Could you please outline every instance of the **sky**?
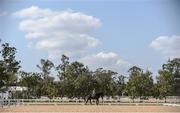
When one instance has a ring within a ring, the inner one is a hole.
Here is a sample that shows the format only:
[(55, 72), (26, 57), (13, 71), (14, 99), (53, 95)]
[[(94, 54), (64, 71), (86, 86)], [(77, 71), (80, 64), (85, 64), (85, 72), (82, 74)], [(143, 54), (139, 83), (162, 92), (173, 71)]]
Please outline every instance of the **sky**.
[(166, 62), (170, 58), (180, 57), (180, 2), (177, 0), (33, 0), (0, 0), (0, 37), (3, 42), (8, 42), (17, 48), (17, 59), (21, 60), (22, 70), (29, 71), (38, 71), (36, 65), (40, 63), (40, 59), (51, 59), (56, 64), (60, 63), (60, 58), (62, 54), (67, 55), (73, 61), (77, 60), (89, 66), (93, 70), (99, 67), (116, 71), (120, 74), (127, 74), (128, 69), (133, 65), (137, 65), (145, 70), (148, 69), (153, 72), (154, 78), (157, 74), (157, 70), (161, 69), (162, 64)]

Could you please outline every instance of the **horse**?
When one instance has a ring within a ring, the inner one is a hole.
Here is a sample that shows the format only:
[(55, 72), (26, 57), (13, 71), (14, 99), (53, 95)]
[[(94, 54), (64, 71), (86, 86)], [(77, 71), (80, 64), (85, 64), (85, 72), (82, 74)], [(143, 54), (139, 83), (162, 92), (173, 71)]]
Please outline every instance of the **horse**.
[(85, 105), (86, 105), (89, 100), (90, 102), (91, 106), (92, 104), (91, 99), (95, 99), (96, 101), (96, 105), (100, 104), (99, 103), (99, 98), (101, 97), (103, 100), (104, 94), (103, 92), (98, 92), (100, 93), (96, 93), (93, 95), (94, 94), (90, 94), (86, 97), (85, 102), (86, 100)]

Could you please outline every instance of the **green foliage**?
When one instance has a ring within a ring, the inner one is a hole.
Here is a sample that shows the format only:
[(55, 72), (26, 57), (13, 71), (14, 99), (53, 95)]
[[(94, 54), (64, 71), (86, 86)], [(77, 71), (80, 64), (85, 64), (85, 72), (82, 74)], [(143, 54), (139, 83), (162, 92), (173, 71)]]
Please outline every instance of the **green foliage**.
[[(16, 61), (16, 52), (17, 52), (15, 47), (11, 47), (7, 42), (1, 45), (0, 55), (1, 53), (0, 66), (0, 89), (4, 86), (7, 87), (11, 85), (18, 85), (28, 87), (28, 91), (18, 92), (14, 92), (13, 95), (16, 98), (38, 98), (42, 96), (47, 96), (51, 98), (59, 96), (64, 97), (62, 96), (73, 97), (83, 97), (83, 98), (89, 94), (95, 89), (96, 93), (102, 91), (105, 95), (110, 96), (120, 95), (125, 94), (129, 95), (133, 99), (137, 97), (148, 96), (153, 96), (156, 98), (162, 97), (166, 98), (166, 96), (176, 95), (180, 95), (180, 58), (175, 58), (162, 65), (162, 69), (159, 72), (157, 79), (157, 83), (153, 83), (152, 74), (149, 70), (144, 71), (140, 68), (136, 66), (131, 67), (128, 71), (129, 73), (129, 77), (127, 81), (125, 81), (126, 76), (118, 76), (118, 73), (111, 70), (106, 70), (102, 68), (99, 68), (94, 71), (89, 70), (88, 66), (86, 66), (82, 63), (77, 61), (69, 62), (69, 57), (62, 54), (61, 63), (56, 66), (53, 63), (53, 62), (47, 59), (41, 59), (39, 65), (37, 65), (41, 72), (39, 73), (32, 72), (28, 73), (23, 71), (19, 72), (20, 67), (20, 61)], [(60, 80), (54, 82), (54, 78), (51, 73), (51, 72), (54, 67)], [(19, 82), (18, 79), (18, 72), (19, 74)]]
[(175, 95), (180, 96), (180, 58), (175, 58), (171, 60), (168, 60), (168, 62), (162, 66), (163, 71), (165, 71), (170, 74), (171, 74), (171, 78), (173, 83), (172, 85), (173, 87), (172, 88), (173, 92), (172, 90), (173, 93), (170, 95)]
[(78, 97), (84, 97), (88, 95), (93, 89), (93, 85), (92, 81), (93, 79), (90, 72), (83, 72), (82, 74), (77, 77), (77, 80), (76, 78), (74, 85), (75, 83), (75, 88), (76, 92), (75, 96)]
[(158, 99), (160, 96), (159, 85), (156, 83), (157, 84), (153, 84), (153, 86), (151, 94), (154, 98)]
[(62, 64), (59, 64), (56, 68), (56, 69), (58, 72), (58, 76), (60, 80), (65, 80), (66, 78), (66, 73), (65, 75), (67, 67), (69, 64), (69, 58), (65, 55), (63, 53), (61, 60)]
[(27, 73), (22, 71), (19, 73), (21, 77), (19, 81), (19, 85), (22, 86), (28, 87), (28, 89), (26, 97), (28, 98), (35, 97), (39, 97), (41, 96), (43, 91), (42, 92), (42, 88), (43, 84), (42, 85), (43, 80), (40, 76), (40, 74), (38, 73)]
[(17, 52), (15, 47), (8, 46), (10, 45), (7, 43), (5, 43), (1, 45), (1, 49), (3, 50), (0, 51), (2, 60), (0, 60), (0, 89), (3, 86), (7, 87), (11, 85), (15, 85), (17, 81), (17, 77), (16, 75), (21, 66), (20, 65), (20, 61), (17, 61), (15, 56), (16, 52)]
[(65, 77), (65, 79), (60, 81), (62, 88), (61, 86), (62, 91), (61, 95), (65, 95), (69, 97), (83, 97), (87, 95), (87, 94), (90, 90), (92, 84), (91, 82), (92, 78), (91, 73), (88, 68), (84, 66), (85, 65), (79, 62), (76, 61), (71, 63), (67, 65), (65, 71), (66, 72), (62, 71), (64, 73)]
[(134, 66), (131, 69), (130, 67), (129, 73), (130, 71), (129, 80), (127, 83), (126, 90), (129, 96), (133, 97), (131, 98), (133, 99), (137, 97), (141, 97), (140, 98), (143, 96), (149, 96), (151, 92), (153, 89), (153, 80), (151, 74), (153, 74), (149, 71), (147, 70), (144, 74), (141, 68)]
[(41, 71), (40, 76), (41, 74), (42, 82), (40, 84), (41, 87), (39, 87), (40, 93), (39, 93), (40, 95), (38, 96), (43, 96), (41, 95), (48, 96), (50, 98), (52, 98), (54, 94), (55, 96), (57, 92), (54, 85), (54, 77), (51, 76), (50, 73), (51, 75), (51, 70), (54, 66), (53, 62), (51, 62), (51, 61), (47, 59), (48, 60), (41, 59), (40, 65), (37, 65), (37, 66)]
[(162, 96), (163, 97), (172, 95), (173, 92), (174, 82), (172, 74), (170, 72), (163, 70), (165, 71), (159, 71), (159, 77), (157, 79), (158, 81), (157, 82), (159, 86), (160, 96)]
[(50, 78), (49, 75), (51, 71), (51, 70), (54, 66), (54, 65), (51, 61), (47, 59), (48, 60), (42, 59), (41, 59), (40, 63), (42, 64), (36, 66), (41, 70), (42, 77), (46, 80), (49, 81), (47, 80), (51, 80), (51, 76)]
[[(157, 86), (159, 95), (162, 99), (162, 97), (165, 98), (165, 103), (166, 101), (166, 96), (175, 96), (173, 95), (177, 96), (180, 95), (180, 58), (175, 58), (171, 60), (167, 60), (169, 61), (167, 63), (162, 65), (162, 69), (159, 72), (159, 76), (157, 78)], [(157, 92), (156, 93), (157, 95)]]
[(105, 93), (103, 94), (110, 96), (111, 94), (112, 96), (115, 89), (115, 80), (114, 75), (118, 74), (117, 73), (110, 70), (104, 70), (101, 68), (97, 69), (94, 73), (95, 73), (94, 77), (95, 81), (95, 87), (96, 91), (101, 91)]
[(126, 92), (125, 87), (126, 89), (125, 76), (121, 75), (122, 76), (118, 76), (118, 78), (116, 82), (116, 86), (115, 95), (117, 95), (121, 96), (125, 94)]
[(180, 95), (180, 58), (176, 58), (172, 60), (170, 60), (165, 64), (162, 65), (162, 70), (159, 71), (159, 76), (157, 77), (157, 81), (159, 88), (160, 96), (166, 98), (166, 96), (176, 95)]

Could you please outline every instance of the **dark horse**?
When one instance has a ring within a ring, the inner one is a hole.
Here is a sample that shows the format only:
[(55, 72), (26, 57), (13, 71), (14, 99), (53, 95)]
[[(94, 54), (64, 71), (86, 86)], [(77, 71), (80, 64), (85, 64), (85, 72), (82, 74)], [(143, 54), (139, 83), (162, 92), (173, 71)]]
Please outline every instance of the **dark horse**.
[(102, 92), (98, 92), (100, 93), (96, 93), (93, 95), (94, 94), (90, 94), (86, 97), (85, 101), (87, 102), (85, 103), (86, 105), (89, 100), (90, 102), (90, 104), (92, 104), (91, 99), (95, 99), (96, 101), (97, 106), (99, 103), (99, 98), (101, 97), (103, 100), (104, 93)]

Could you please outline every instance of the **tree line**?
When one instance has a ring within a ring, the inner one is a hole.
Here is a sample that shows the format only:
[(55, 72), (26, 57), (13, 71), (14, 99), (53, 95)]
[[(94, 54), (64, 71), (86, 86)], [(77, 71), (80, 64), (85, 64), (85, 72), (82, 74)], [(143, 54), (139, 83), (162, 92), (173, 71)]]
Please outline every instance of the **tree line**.
[[(24, 86), (28, 88), (28, 91), (19, 92), (15, 92), (11, 98), (39, 98), (42, 96), (48, 96), (49, 98), (58, 97), (70, 97), (68, 98), (78, 97), (76, 98), (84, 97), (90, 93), (95, 89), (96, 92), (101, 91), (107, 96), (120, 96), (124, 95), (129, 96), (133, 99), (140, 98), (148, 96), (152, 96), (156, 98), (166, 98), (166, 96), (180, 96), (180, 58), (176, 58), (168, 60), (167, 62), (163, 64), (161, 69), (159, 70), (155, 81), (152, 77), (152, 72), (149, 70), (145, 70), (145, 71), (141, 68), (137, 66), (132, 66), (128, 71), (128, 75), (121, 75), (114, 71), (101, 68), (98, 68), (94, 71), (90, 70), (87, 66), (82, 63), (77, 61), (71, 62), (69, 61), (69, 57), (65, 55), (62, 55), (60, 61), (59, 65), (54, 65), (54, 63), (48, 59), (41, 59), (37, 67), (41, 72), (26, 72), (21, 70), (21, 61), (17, 60), (16, 55), (17, 51), (15, 47), (11, 47), (8, 42), (1, 45), (0, 55), (1, 53), (0, 60), (0, 89), (7, 88), (10, 86)], [(57, 73), (58, 81), (52, 75), (52, 71), (53, 67)]]

